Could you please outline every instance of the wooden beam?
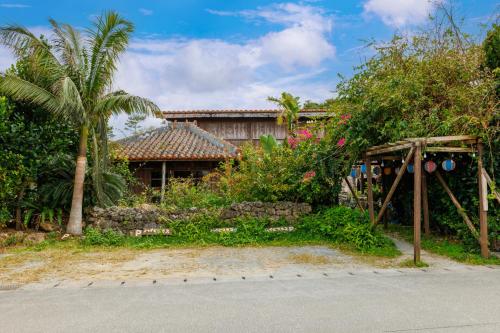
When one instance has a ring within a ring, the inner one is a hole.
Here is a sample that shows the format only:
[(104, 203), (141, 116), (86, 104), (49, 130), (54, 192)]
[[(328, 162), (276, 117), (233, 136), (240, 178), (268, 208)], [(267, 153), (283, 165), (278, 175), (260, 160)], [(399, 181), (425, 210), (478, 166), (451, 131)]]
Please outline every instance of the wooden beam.
[(409, 141), (414, 142), (420, 141), (426, 144), (439, 143), (444, 143), (457, 141), (476, 140), (477, 140), (477, 136), (465, 135), (459, 135), (457, 136), (442, 136), (438, 137), (418, 138), (406, 138), (405, 140)]
[(377, 150), (380, 149), (384, 148), (397, 146), (403, 144), (408, 143), (408, 141), (402, 140), (401, 141), (391, 142), (393, 143), (388, 143), (380, 145), (372, 146), (368, 148), (367, 147), (367, 151)]
[(390, 147), (367, 151), (366, 154), (368, 156), (372, 156), (379, 155), (391, 152), (407, 149), (413, 147), (414, 143), (413, 143), (409, 142), (411, 143), (398, 144), (400, 145)]
[(422, 172), (422, 208), (423, 212), (424, 228), (424, 232), (426, 236), (430, 235), (429, 211), (428, 202), (428, 200), (427, 177), (425, 173), (426, 172)]
[(461, 217), (462, 217), (472, 233), (476, 239), (479, 239), (479, 235), (477, 231), (472, 222), (464, 211), (464, 210), (446, 183), (442, 176), (438, 170), (437, 169), (434, 173), (440, 184), (441, 184), (445, 191), (449, 196), (451, 200), (457, 209), (457, 211)]
[(475, 149), (468, 147), (426, 147), (425, 150), (427, 152), (439, 152), (458, 153), (472, 153), (476, 151)]
[(479, 210), (480, 232), (480, 238), (481, 256), (485, 258), (489, 258), (488, 237), (487, 210), (488, 210), (487, 193), (487, 187), (486, 180), (483, 174), (483, 144), (479, 142), (477, 146), (478, 150), (478, 177), (479, 199)]
[(421, 192), (422, 188), (422, 174), (421, 151), (421, 143), (417, 141), (414, 157), (414, 198), (413, 202), (414, 232), (414, 263), (420, 262), (421, 242), (421, 215), (422, 201), (421, 203), (422, 196)]
[(388, 193), (373, 225), (375, 226), (378, 224), (382, 217), (395, 191), (402, 177), (406, 170), (410, 160), (413, 156), (415, 149), (413, 146), (408, 153), (400, 170), (396, 177)]
[(496, 199), (499, 204), (500, 202), (500, 195), (497, 190), (496, 191), (495, 185), (491, 178), (487, 172), (485, 168), (483, 168), (483, 176), (484, 176), (489, 187)]
[(368, 209), (369, 213), (370, 223), (374, 224), (374, 208), (372, 183), (371, 160), (369, 157), (365, 157), (366, 172), (367, 178), (367, 193)]
[(166, 175), (166, 163), (164, 160), (162, 163), (162, 170), (161, 187), (161, 197), (160, 201), (163, 202), (164, 200), (165, 193)]
[(350, 191), (354, 198), (357, 204), (357, 205), (364, 214), (364, 210), (365, 211), (361, 204), (359, 199), (351, 185), (350, 182), (346, 176), (344, 179), (346, 182)]

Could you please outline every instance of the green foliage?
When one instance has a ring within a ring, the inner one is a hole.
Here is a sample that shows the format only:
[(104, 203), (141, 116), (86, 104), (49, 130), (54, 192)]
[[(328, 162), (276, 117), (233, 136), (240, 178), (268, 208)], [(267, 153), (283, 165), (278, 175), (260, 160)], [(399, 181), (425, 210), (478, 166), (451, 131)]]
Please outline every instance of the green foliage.
[(91, 227), (86, 228), (84, 233), (84, 237), (82, 241), (82, 244), (87, 246), (91, 245), (96, 246), (118, 246), (123, 245), (125, 241), (125, 237), (111, 230), (103, 231), (103, 232)]
[(287, 131), (290, 133), (296, 129), (299, 117), (299, 113), (301, 110), (300, 102), (299, 101), (299, 97), (295, 97), (290, 94), (286, 92), (282, 92), (281, 97), (279, 98), (272, 97), (268, 97), (268, 100), (277, 104), (281, 109), (281, 111), (277, 119), (279, 126), (285, 122), (287, 127)]
[(270, 135), (262, 135), (259, 139), (262, 150), (267, 154), (272, 154), (273, 151), (278, 145), (277, 141), (273, 135), (269, 134)]
[(76, 142), (74, 141), (75, 131), (72, 127), (63, 122), (57, 121), (43, 110), (20, 104), (11, 103), (4, 97), (0, 97), (0, 220), (0, 226), (13, 218), (13, 213), (18, 206), (23, 210), (34, 209), (36, 213), (41, 213), (42, 206), (53, 207), (62, 207), (57, 200), (47, 204), (41, 194), (40, 188), (47, 180), (47, 176), (53, 173), (50, 162), (55, 155), (62, 154), (72, 154), (76, 149)]
[(336, 242), (353, 246), (356, 249), (363, 252), (371, 252), (378, 248), (393, 247), (392, 241), (373, 229), (366, 213), (362, 214), (359, 210), (341, 206), (337, 206), (326, 210), (315, 215), (304, 217), (298, 225), (298, 229), (308, 233), (322, 237), (326, 237)]
[(214, 191), (210, 187), (208, 183), (204, 182), (197, 183), (193, 178), (170, 178), (165, 190), (165, 196), (162, 204), (165, 208), (174, 209), (180, 208), (181, 209), (187, 209), (192, 207), (203, 208), (212, 208), (226, 206), (231, 203), (228, 197)]
[(494, 77), (481, 66), (484, 58), (483, 48), (471, 42), (452, 25), (446, 25), (446, 19), (441, 18), (445, 22), (434, 29), (407, 37), (396, 34), (391, 41), (382, 46), (370, 45), (376, 52), (375, 56), (356, 68), (356, 74), (350, 79), (343, 78), (337, 88), (338, 100), (335, 110), (341, 113), (348, 113), (352, 116), (346, 136), (352, 158), (358, 158), (363, 150), (368, 146), (398, 141), (404, 138), (467, 134), (476, 134), (482, 136), (489, 143), (498, 129), (497, 125), (491, 123), (497, 103)]
[(483, 44), (485, 55), (485, 65), (489, 67), (493, 71), (500, 67), (500, 25), (493, 24), (492, 28), (488, 31), (487, 35)]

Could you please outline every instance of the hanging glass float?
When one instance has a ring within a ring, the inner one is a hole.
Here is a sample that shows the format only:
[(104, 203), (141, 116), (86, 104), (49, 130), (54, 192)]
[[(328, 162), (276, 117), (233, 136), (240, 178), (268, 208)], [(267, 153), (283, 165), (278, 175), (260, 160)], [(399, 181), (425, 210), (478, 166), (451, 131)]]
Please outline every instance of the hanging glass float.
[(381, 170), (380, 166), (377, 165), (373, 167), (373, 173), (375, 176), (379, 176), (381, 174)]
[(448, 172), (454, 170), (456, 166), (456, 162), (455, 161), (451, 159), (448, 159), (442, 162), (442, 166), (443, 170), (444, 170)]
[(400, 167), (396, 167), (395, 169), (395, 173), (398, 174), (399, 174), (400, 170)]
[(366, 174), (366, 164), (362, 164), (361, 167), (361, 172), (364, 174)]
[(350, 174), (350, 175), (352, 178), (356, 178), (357, 172), (356, 168), (352, 168)]
[(414, 173), (414, 165), (411, 163), (407, 165), (407, 171), (410, 173)]
[(427, 161), (424, 165), (424, 170), (429, 173), (433, 173), (437, 168), (437, 164), (433, 161)]
[(390, 167), (386, 167), (383, 169), (384, 175), (390, 175), (392, 173), (392, 169)]

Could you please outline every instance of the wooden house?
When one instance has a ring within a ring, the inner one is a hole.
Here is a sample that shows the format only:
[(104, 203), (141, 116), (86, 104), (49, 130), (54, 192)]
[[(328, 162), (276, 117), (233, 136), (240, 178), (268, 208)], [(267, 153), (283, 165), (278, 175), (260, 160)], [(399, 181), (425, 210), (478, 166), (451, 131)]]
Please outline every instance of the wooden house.
[[(283, 141), (286, 136), (286, 126), (277, 124), (277, 120), (280, 110), (195, 110), (193, 111), (165, 111), (160, 114), (162, 118), (172, 122), (175, 121), (181, 122), (188, 121), (196, 123), (196, 125), (219, 138), (223, 139), (239, 147), (242, 143), (250, 141), (256, 143), (259, 141), (260, 136), (271, 134), (279, 141)], [(305, 109), (300, 112), (299, 125), (311, 122), (318, 118), (327, 116), (326, 110), (322, 109)]]
[(191, 177), (198, 178), (207, 174), (225, 160), (238, 157), (238, 148), (232, 144), (221, 139), (189, 122), (178, 123), (170, 122), (161, 127), (141, 134), (131, 136), (117, 141), (118, 152), (120, 156), (127, 158), (131, 169), (143, 185), (154, 188), (164, 189), (166, 183), (170, 177)]

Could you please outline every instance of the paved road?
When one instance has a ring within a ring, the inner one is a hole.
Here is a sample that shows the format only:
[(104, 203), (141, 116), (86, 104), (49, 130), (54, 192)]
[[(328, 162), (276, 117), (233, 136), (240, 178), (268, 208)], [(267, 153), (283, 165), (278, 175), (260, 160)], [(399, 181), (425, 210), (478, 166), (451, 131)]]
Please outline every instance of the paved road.
[(134, 285), (117, 281), (109, 285), (59, 286), (41, 290), (17, 290), (0, 292), (0, 332), (251, 332), (500, 332), (500, 268), (479, 267), (459, 270), (386, 270), (355, 272), (342, 272), (336, 275), (308, 275), (254, 279), (211, 280), (144, 283)]

